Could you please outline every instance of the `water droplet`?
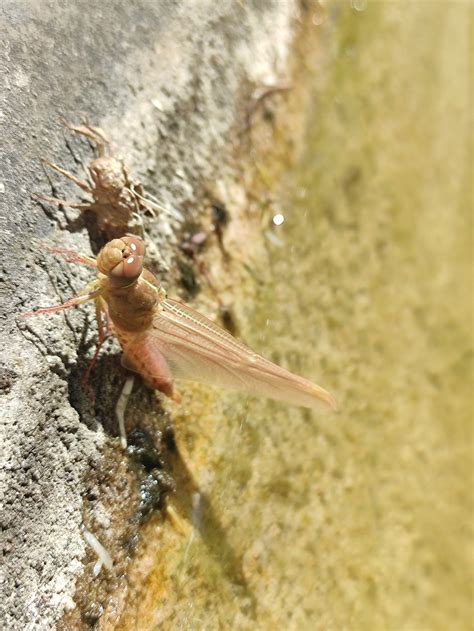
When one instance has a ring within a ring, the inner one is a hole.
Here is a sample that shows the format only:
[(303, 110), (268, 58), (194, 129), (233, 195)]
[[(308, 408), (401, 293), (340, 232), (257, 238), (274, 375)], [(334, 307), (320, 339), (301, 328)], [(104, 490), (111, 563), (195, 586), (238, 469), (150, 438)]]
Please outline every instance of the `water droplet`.
[(280, 213), (278, 213), (273, 216), (272, 221), (275, 226), (279, 226), (283, 224), (285, 220), (284, 216)]

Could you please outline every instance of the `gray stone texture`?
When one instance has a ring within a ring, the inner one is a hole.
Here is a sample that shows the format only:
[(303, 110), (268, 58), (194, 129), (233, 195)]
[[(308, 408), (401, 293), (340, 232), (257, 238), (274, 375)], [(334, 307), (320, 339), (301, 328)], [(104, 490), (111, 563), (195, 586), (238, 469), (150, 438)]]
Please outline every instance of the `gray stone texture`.
[(221, 2), (184, 0), (173, 2), (153, 0), (52, 2), (22, 0), (3, 3), (1, 11), (2, 40), (0, 46), (1, 85), (0, 96), (1, 148), (0, 160), (1, 324), (0, 372), (1, 474), (3, 572), (0, 596), (1, 626), (5, 629), (51, 629), (66, 609), (73, 606), (72, 598), (86, 548), (81, 532), (85, 481), (99, 465), (103, 448), (113, 430), (113, 421), (106, 432), (97, 409), (113, 410), (112, 398), (119, 390), (123, 375), (114, 355), (100, 373), (103, 380), (98, 407), (91, 403), (78, 384), (84, 364), (78, 365), (78, 353), (93, 349), (94, 329), (92, 310), (75, 309), (67, 313), (18, 321), (17, 314), (66, 300), (91, 279), (90, 269), (72, 266), (44, 252), (43, 241), (89, 254), (94, 248), (79, 212), (34, 202), (30, 195), (35, 192), (80, 200), (80, 190), (57, 174), (48, 172), (53, 191), (39, 160), (44, 156), (77, 173), (92, 154), (88, 145), (64, 132), (60, 118), (78, 124), (82, 113), (106, 130), (118, 154), (123, 156), (130, 170), (168, 209), (149, 227), (152, 238), (161, 253), (163, 271), (170, 267), (182, 215), (188, 219), (199, 213), (202, 190), (209, 181), (217, 181), (222, 170), (230, 168), (231, 141), (245, 94), (255, 85), (275, 82), (284, 68), (291, 39), (294, 6), (292, 2), (233, 0)]

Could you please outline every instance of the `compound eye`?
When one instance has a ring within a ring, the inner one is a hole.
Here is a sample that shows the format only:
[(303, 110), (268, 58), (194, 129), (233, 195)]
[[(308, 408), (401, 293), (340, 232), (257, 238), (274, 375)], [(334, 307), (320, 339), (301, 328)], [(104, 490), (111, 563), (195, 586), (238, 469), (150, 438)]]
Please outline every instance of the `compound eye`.
[(132, 254), (136, 254), (138, 256), (145, 257), (145, 250), (146, 250), (144, 241), (139, 237), (135, 235), (127, 235), (120, 239), (127, 245), (128, 245)]
[(143, 256), (145, 249), (144, 243), (140, 238), (133, 236), (127, 236), (122, 238), (113, 240), (106, 244), (97, 257), (97, 264), (100, 271), (116, 281), (122, 279), (126, 281), (135, 279), (141, 274), (143, 267)]
[(127, 236), (120, 239), (123, 245), (122, 248), (122, 261), (111, 270), (110, 275), (116, 278), (132, 279), (136, 278), (141, 274), (143, 267), (143, 261), (145, 249), (143, 241), (139, 238), (135, 236)]

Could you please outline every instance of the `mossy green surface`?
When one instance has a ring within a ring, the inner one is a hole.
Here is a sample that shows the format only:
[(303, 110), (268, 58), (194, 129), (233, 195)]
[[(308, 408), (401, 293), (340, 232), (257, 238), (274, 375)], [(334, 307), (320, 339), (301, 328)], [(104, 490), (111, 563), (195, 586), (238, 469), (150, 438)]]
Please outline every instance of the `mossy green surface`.
[(156, 540), (142, 573), (136, 570), (135, 587), (149, 585), (125, 616), (125, 628), (156, 629), (281, 629), (431, 631), (472, 629), (472, 320), (470, 283), (472, 222), (472, 63), (471, 7), (465, 2), (369, 2), (363, 11), (350, 10), (349, 3), (338, 4), (338, 14), (324, 41), (325, 49), (308, 116), (304, 154), (286, 178), (277, 196), (286, 222), (278, 228), (268, 226), (248, 244), (248, 256), (240, 267), (241, 284), (233, 290), (241, 337), (259, 352), (326, 387), (338, 398), (339, 412), (327, 415), (204, 388), (185, 389), (182, 410), (175, 418), (178, 447), (188, 470), (176, 483), (187, 491), (188, 505), (177, 495), (178, 512), (195, 523), (182, 534), (150, 525), (148, 535)]

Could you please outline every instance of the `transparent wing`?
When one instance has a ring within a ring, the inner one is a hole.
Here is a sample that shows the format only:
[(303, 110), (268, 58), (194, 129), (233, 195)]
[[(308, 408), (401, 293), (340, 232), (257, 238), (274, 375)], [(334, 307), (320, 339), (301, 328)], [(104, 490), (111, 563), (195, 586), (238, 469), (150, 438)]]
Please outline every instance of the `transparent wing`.
[(246, 392), (260, 396), (264, 396), (301, 406), (310, 407), (335, 408), (335, 401), (327, 391), (313, 383), (288, 371), (265, 359), (244, 345), (227, 332), (200, 314), (185, 305), (172, 300), (167, 299), (160, 303), (162, 310), (154, 318), (153, 334), (175, 377)]

